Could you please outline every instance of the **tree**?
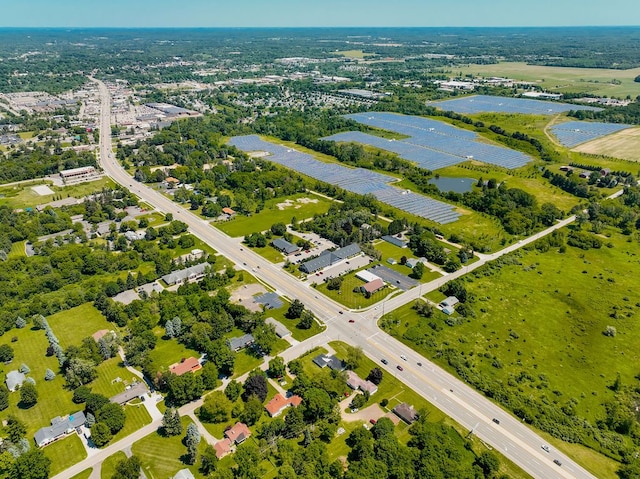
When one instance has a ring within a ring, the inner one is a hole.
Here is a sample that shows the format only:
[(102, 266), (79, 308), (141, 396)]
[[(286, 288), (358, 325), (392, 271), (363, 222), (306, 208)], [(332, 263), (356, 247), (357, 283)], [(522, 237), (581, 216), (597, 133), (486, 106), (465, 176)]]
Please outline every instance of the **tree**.
[(225, 396), (232, 402), (235, 402), (241, 393), (242, 387), (239, 382), (235, 380), (231, 380), (227, 385), (224, 391)]
[(230, 419), (230, 415), (233, 404), (222, 391), (214, 391), (206, 396), (203, 404), (198, 411), (198, 415), (201, 421), (212, 423), (222, 423), (226, 422)]
[(284, 361), (280, 356), (276, 356), (269, 361), (268, 365), (269, 367), (268, 372), (271, 378), (280, 378), (284, 376), (286, 371), (286, 367)]
[(125, 459), (118, 462), (115, 468), (115, 473), (111, 477), (111, 479), (127, 479), (138, 478), (140, 474), (141, 464), (140, 459), (134, 455), (130, 457)]
[(49, 476), (49, 470), (51, 461), (44, 453), (41, 449), (33, 449), (18, 457), (15, 462), (12, 476), (17, 479), (47, 479)]
[(303, 303), (296, 298), (290, 305), (286, 313), (286, 317), (290, 319), (296, 319), (301, 317), (303, 311), (304, 311), (305, 307)]
[(244, 408), (240, 416), (241, 421), (250, 426), (256, 424), (262, 415), (264, 410), (263, 402), (257, 396), (253, 395), (249, 397), (244, 406)]
[(283, 432), (283, 437), (290, 439), (298, 437), (304, 429), (305, 425), (304, 419), (303, 412), (301, 407), (294, 408), (289, 408), (289, 409), (285, 418), (285, 428)]
[(333, 410), (334, 403), (328, 393), (323, 389), (313, 387), (306, 392), (303, 405), (304, 407), (304, 415), (307, 420), (311, 422), (315, 422), (329, 416)]
[(253, 330), (254, 342), (255, 346), (261, 351), (266, 354), (270, 354), (271, 351), (278, 339), (275, 329), (274, 325), (263, 322)]
[(185, 374), (178, 376), (171, 374), (168, 376), (167, 385), (168, 390), (167, 401), (172, 405), (177, 406), (181, 406), (189, 402), (200, 398), (204, 390), (203, 381), (201, 375), (189, 374)]
[(366, 379), (370, 381), (376, 385), (379, 385), (383, 378), (383, 373), (378, 367), (372, 369)]
[(313, 314), (309, 311), (304, 310), (302, 314), (299, 323), (297, 324), (297, 328), (307, 330), (311, 328), (313, 326), (314, 318)]
[(9, 362), (13, 360), (14, 356), (14, 351), (13, 349), (10, 345), (6, 344), (2, 344), (4, 345), (0, 345), (0, 362)]
[(101, 408), (109, 403), (109, 399), (104, 396), (100, 394), (95, 393), (91, 393), (86, 396), (85, 402), (87, 411), (91, 412), (95, 415)]
[(352, 370), (357, 368), (364, 357), (364, 356), (361, 346), (354, 347), (347, 344), (346, 349), (345, 363), (347, 368)]
[(208, 476), (216, 470), (217, 466), (218, 460), (215, 449), (211, 445), (207, 444), (201, 456), (201, 464), (199, 470), (203, 475)]
[(37, 403), (38, 399), (38, 394), (37, 390), (35, 386), (29, 382), (25, 382), (20, 389), (20, 400), (19, 404), (21, 408), (27, 409), (33, 406)]
[(96, 417), (97, 421), (106, 424), (109, 428), (112, 434), (115, 434), (123, 428), (125, 423), (126, 417), (124, 410), (119, 404), (113, 403), (109, 403), (102, 407), (97, 413)]
[(413, 268), (411, 276), (415, 279), (422, 279), (424, 272), (424, 264), (421, 262), (417, 262), (415, 266)]
[(65, 373), (65, 378), (69, 386), (76, 387), (89, 383), (95, 379), (97, 375), (94, 362), (90, 360), (79, 358), (75, 358), (70, 360)]
[(182, 425), (181, 421), (180, 416), (177, 410), (173, 408), (167, 408), (163, 416), (162, 425), (164, 434), (167, 436), (176, 436), (182, 434)]
[(51, 369), (47, 368), (45, 372), (45, 379), (46, 381), (50, 381), (54, 379), (55, 378), (55, 374)]
[(256, 396), (262, 404), (266, 398), (268, 391), (268, 387), (266, 377), (262, 374), (255, 374), (249, 376), (244, 385), (243, 400), (246, 401), (252, 396)]
[(500, 464), (499, 458), (493, 453), (489, 451), (483, 451), (476, 459), (475, 463), (481, 468), (485, 477), (488, 478), (493, 477), (494, 474), (499, 470)]
[(340, 290), (341, 287), (343, 282), (343, 277), (339, 276), (335, 277), (334, 277), (327, 280), (327, 289), (330, 290), (335, 291)]
[(211, 361), (207, 361), (203, 366), (201, 372), (202, 381), (203, 385), (206, 390), (211, 390), (216, 388), (218, 384), (218, 379), (219, 373), (216, 367)]
[(187, 428), (185, 439), (185, 443), (187, 447), (187, 464), (195, 464), (197, 457), (198, 450), (198, 446), (201, 440), (200, 434), (197, 427), (194, 423), (190, 423)]
[(10, 394), (8, 389), (5, 384), (1, 384), (0, 387), (0, 411), (5, 410), (9, 405), (9, 394)]
[(238, 447), (234, 456), (237, 466), (236, 472), (238, 477), (246, 479), (258, 479), (262, 477), (264, 472), (259, 465), (262, 459), (262, 455), (257, 447), (247, 441), (246, 441)]
[(101, 447), (105, 445), (112, 439), (112, 435), (110, 430), (108, 426), (104, 423), (96, 422), (91, 429), (91, 438), (96, 446)]
[(12, 415), (7, 416), (7, 422), (6, 431), (9, 438), (11, 442), (15, 444), (19, 442), (25, 436), (26, 432), (26, 426), (19, 419)]

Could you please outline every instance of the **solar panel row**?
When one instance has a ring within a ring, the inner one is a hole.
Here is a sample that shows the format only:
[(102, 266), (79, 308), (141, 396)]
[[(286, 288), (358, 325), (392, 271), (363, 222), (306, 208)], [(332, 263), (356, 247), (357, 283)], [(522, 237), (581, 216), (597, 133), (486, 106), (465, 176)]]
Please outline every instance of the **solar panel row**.
[(390, 140), (358, 132), (341, 133), (325, 138), (325, 140), (358, 142), (396, 153), (403, 158), (415, 162), (422, 168), (433, 170), (457, 164), (472, 158), (487, 163), (511, 169), (520, 167), (532, 160), (523, 153), (506, 148), (487, 144), (477, 141), (479, 137), (476, 133), (458, 128), (438, 121), (419, 117), (385, 113), (361, 113), (346, 116), (349, 118), (369, 126), (394, 131), (411, 137), (400, 140)]
[(595, 122), (571, 121), (565, 123), (554, 125), (551, 129), (553, 133), (564, 146), (573, 147), (579, 144), (593, 140), (631, 127), (632, 125)]
[(407, 212), (442, 224), (449, 223), (457, 220), (459, 216), (452, 205), (421, 195), (409, 192), (390, 185), (396, 178), (359, 168), (348, 168), (341, 165), (321, 162), (310, 155), (279, 145), (263, 141), (256, 135), (232, 137), (229, 143), (246, 152), (257, 151), (265, 151), (271, 153), (266, 159), (321, 181), (338, 186), (350, 192), (361, 194), (372, 194), (380, 201)]
[(536, 114), (548, 115), (565, 112), (572, 110), (584, 110), (601, 111), (601, 108), (564, 103), (520, 98), (501, 97), (485, 95), (475, 95), (454, 99), (431, 103), (431, 105), (447, 111), (453, 111), (459, 113), (468, 114), (488, 112), (509, 113)]

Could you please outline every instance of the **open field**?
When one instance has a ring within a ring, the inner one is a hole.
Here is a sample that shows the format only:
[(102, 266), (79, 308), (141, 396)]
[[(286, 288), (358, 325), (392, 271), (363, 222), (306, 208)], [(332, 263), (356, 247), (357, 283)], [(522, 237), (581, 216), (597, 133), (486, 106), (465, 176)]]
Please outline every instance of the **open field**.
[(373, 294), (367, 299), (363, 293), (353, 291), (354, 289), (363, 286), (365, 282), (355, 277), (355, 271), (342, 276), (343, 280), (341, 287), (337, 290), (329, 290), (326, 283), (319, 284), (316, 288), (319, 292), (350, 309), (358, 309), (370, 306), (382, 300), (398, 290), (387, 286)]
[(102, 463), (101, 470), (101, 479), (111, 479), (111, 478), (115, 472), (115, 468), (118, 463), (126, 459), (126, 456), (123, 452), (119, 451), (105, 459)]
[[(182, 417), (183, 430), (183, 434), (177, 436), (169, 437), (162, 436), (158, 433), (153, 433), (138, 441), (133, 444), (132, 449), (133, 454), (139, 457), (142, 463), (142, 468), (148, 479), (164, 479), (173, 476), (180, 470), (188, 466), (181, 461), (181, 456), (186, 454), (186, 448), (182, 443), (187, 426), (192, 422), (188, 417)], [(196, 466), (190, 466), (189, 468), (196, 478), (200, 479), (203, 478)], [(204, 448), (206, 443), (203, 439), (200, 444), (200, 453)]]
[(573, 150), (585, 153), (603, 155), (634, 161), (640, 161), (640, 128), (631, 128), (577, 146)]
[(146, 408), (142, 403), (138, 402), (138, 404), (128, 404), (124, 406), (126, 417), (125, 425), (118, 433), (113, 436), (111, 443), (114, 443), (140, 429), (146, 425), (151, 423), (151, 417)]
[(167, 369), (170, 365), (181, 361), (181, 359), (193, 356), (197, 358), (201, 355), (196, 351), (188, 348), (181, 343), (176, 339), (163, 339), (165, 331), (163, 327), (158, 326), (154, 329), (154, 333), (158, 338), (155, 348), (149, 353), (150, 358), (159, 366)]
[[(592, 424), (604, 416), (604, 403), (615, 396), (610, 387), (619, 372), (623, 385), (637, 385), (637, 362), (640, 339), (637, 329), (640, 300), (635, 283), (640, 270), (640, 244), (616, 233), (611, 233), (611, 237), (603, 239), (613, 247), (585, 251), (570, 247), (562, 254), (553, 249), (543, 254), (531, 249), (508, 257), (500, 270), (482, 269), (473, 273), (466, 287), (478, 299), (473, 305), (476, 316), (452, 327), (444, 325), (439, 314), (429, 320), (419, 318), (408, 305), (388, 316), (399, 322), (388, 330), (400, 339), (447, 369), (452, 369), (441, 353), (444, 348), (454, 348), (456, 354), (467, 358), (470, 369), (487, 380), (512, 381), (523, 374), (532, 376), (530, 380), (516, 382), (513, 390), (559, 407), (571, 403), (578, 416), (586, 419)], [(615, 464), (592, 450), (572, 445), (571, 452), (578, 448), (582, 452), (573, 456), (600, 477), (611, 477)], [(603, 331), (612, 324), (617, 330), (615, 337), (604, 336)], [(566, 445), (556, 440), (556, 446), (564, 449)], [(435, 323), (435, 330), (429, 326), (429, 322)]]
[(23, 184), (14, 186), (10, 186), (0, 187), (0, 205), (6, 205), (15, 209), (33, 207), (53, 201), (55, 196), (59, 195), (63, 198), (71, 197), (80, 198), (96, 191), (100, 191), (103, 187), (114, 184), (107, 177), (102, 179), (86, 183), (64, 187), (48, 186), (53, 190), (55, 194), (41, 196), (34, 192), (31, 187)]
[(341, 55), (348, 58), (362, 59), (366, 57), (376, 56), (375, 55), (375, 54), (370, 53), (366, 53), (361, 50), (348, 50), (344, 51), (338, 51), (334, 53), (337, 55)]
[(623, 70), (585, 68), (575, 68), (529, 65), (523, 62), (503, 62), (498, 64), (486, 65), (472, 65), (465, 67), (456, 66), (451, 69), (452, 74), (463, 76), (467, 74), (479, 75), (487, 77), (495, 76), (506, 77), (526, 81), (539, 82), (540, 87), (553, 92), (587, 92), (603, 96), (625, 97), (629, 94), (633, 99), (640, 94), (640, 85), (633, 81), (636, 76), (640, 75), (640, 68)]
[(45, 455), (51, 459), (50, 475), (52, 476), (60, 472), (85, 459), (87, 455), (85, 448), (79, 436), (75, 433), (63, 439), (55, 442), (43, 448)]
[(123, 367), (121, 359), (118, 356), (102, 362), (96, 369), (98, 373), (98, 377), (90, 384), (93, 392), (101, 394), (107, 397), (111, 397), (124, 391), (125, 389), (125, 384), (130, 384), (139, 378)]
[[(237, 237), (246, 235), (255, 232), (263, 231), (270, 228), (275, 223), (282, 222), (288, 225), (291, 221), (292, 217), (296, 217), (298, 221), (312, 217), (317, 214), (324, 214), (329, 208), (330, 202), (324, 198), (310, 193), (294, 195), (288, 198), (295, 203), (290, 206), (279, 208), (278, 205), (284, 203), (283, 198), (268, 200), (265, 204), (265, 208), (259, 213), (248, 216), (239, 215), (228, 221), (219, 223), (212, 223), (220, 230), (231, 236)], [(313, 202), (301, 202), (296, 200), (307, 198), (313, 200)]]
[(114, 325), (108, 322), (104, 316), (94, 307), (92, 303), (86, 303), (82, 305), (68, 310), (57, 313), (47, 318), (47, 321), (60, 341), (62, 347), (65, 348), (71, 345), (79, 346), (83, 339), (91, 336), (98, 331), (105, 329), (109, 330), (113, 329)]

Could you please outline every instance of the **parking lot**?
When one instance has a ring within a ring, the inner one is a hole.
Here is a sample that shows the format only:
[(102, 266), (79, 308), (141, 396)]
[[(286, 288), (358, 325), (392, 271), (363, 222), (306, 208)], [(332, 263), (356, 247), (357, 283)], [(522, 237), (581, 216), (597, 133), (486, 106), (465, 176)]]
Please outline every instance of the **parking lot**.
[(377, 265), (366, 270), (378, 276), (390, 285), (401, 289), (405, 291), (417, 286), (419, 283), (415, 280), (382, 265)]

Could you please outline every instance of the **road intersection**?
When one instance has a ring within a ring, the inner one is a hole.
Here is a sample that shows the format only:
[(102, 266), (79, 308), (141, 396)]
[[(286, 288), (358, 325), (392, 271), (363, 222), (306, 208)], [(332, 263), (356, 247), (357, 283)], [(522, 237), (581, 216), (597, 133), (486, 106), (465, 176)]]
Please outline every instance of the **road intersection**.
[[(240, 246), (237, 241), (218, 230), (156, 191), (134, 180), (120, 165), (111, 150), (110, 97), (106, 84), (93, 78), (99, 87), (102, 105), (100, 127), (100, 165), (106, 174), (160, 212), (173, 214), (174, 218), (186, 223), (192, 233), (241, 268), (250, 271), (256, 277), (290, 299), (298, 299), (328, 326), (325, 331), (284, 351), (281, 355), (287, 362), (314, 347), (332, 340), (340, 340), (363, 349), (364, 353), (376, 362), (385, 357), (390, 364), (379, 364), (385, 369), (477, 436), (486, 444), (511, 460), (535, 478), (562, 478), (595, 479), (595, 476), (558, 451), (547, 452), (540, 447), (546, 442), (525, 424), (455, 377), (380, 329), (377, 324), (383, 310), (387, 313), (415, 300), (451, 280), (462, 276), (503, 255), (522, 247), (576, 220), (574, 215), (545, 230), (493, 254), (481, 255), (478, 261), (455, 272), (429, 282), (384, 301), (384, 308), (374, 307), (360, 311), (345, 311), (343, 306), (321, 295), (285, 271), (253, 252)], [(97, 463), (157, 429), (158, 420), (58, 475), (54, 479), (69, 477)], [(200, 404), (199, 400), (182, 407), (181, 414), (193, 412)], [(396, 370), (396, 364), (402, 364), (403, 372)], [(553, 463), (554, 459), (560, 460), (562, 467)], [(408, 361), (400, 360), (404, 355)]]

